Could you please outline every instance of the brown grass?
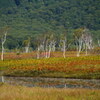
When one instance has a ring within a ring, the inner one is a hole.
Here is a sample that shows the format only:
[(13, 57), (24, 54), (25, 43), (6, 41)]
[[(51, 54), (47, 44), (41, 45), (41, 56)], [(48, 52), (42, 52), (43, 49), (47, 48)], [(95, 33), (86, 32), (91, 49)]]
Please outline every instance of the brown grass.
[(19, 86), (13, 86), (5, 84), (1, 85), (0, 86), (0, 100), (100, 100), (100, 90), (96, 90), (84, 89), (64, 89), (48, 88), (43, 88), (35, 87), (31, 88)]

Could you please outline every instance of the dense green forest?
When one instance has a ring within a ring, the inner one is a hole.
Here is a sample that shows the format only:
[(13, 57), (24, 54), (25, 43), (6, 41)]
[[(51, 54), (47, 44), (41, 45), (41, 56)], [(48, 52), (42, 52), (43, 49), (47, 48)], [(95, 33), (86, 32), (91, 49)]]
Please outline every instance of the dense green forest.
[(35, 38), (41, 34), (56, 33), (54, 34), (58, 35), (65, 32), (68, 34), (69, 39), (72, 39), (73, 31), (75, 29), (82, 27), (87, 27), (91, 32), (94, 35), (95, 39), (100, 37), (100, 0), (0, 0), (0, 29), (4, 28), (4, 27), (8, 26), (10, 27), (8, 33), (7, 39), (6, 46), (8, 49), (13, 49), (19, 46), (19, 47), (23, 45), (23, 41), (29, 37), (31, 37), (31, 46), (34, 48), (35, 43), (33, 43)]

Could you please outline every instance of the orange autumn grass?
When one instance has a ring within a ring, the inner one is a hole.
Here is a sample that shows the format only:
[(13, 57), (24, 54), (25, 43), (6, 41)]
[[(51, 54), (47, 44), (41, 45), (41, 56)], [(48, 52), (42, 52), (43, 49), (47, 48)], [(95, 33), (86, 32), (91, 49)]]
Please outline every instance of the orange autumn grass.
[(93, 78), (97, 79), (98, 78), (99, 80), (100, 76), (100, 56), (84, 56), (82, 57), (66, 57), (65, 59), (63, 58), (57, 58), (41, 59), (22, 59), (10, 60), (0, 61), (0, 69), (4, 74), (2, 75), (19, 76), (33, 76), (37, 77), (35, 76), (44, 77), (58, 77), (75, 78)]

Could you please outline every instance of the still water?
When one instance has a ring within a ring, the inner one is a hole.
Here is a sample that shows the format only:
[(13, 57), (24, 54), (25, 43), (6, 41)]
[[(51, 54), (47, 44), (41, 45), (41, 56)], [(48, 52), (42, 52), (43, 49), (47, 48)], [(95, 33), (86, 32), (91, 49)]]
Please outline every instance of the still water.
[(83, 88), (96, 89), (100, 89), (100, 80), (92, 79), (73, 79), (59, 78), (45, 78), (35, 77), (37, 78), (31, 77), (6, 77), (4, 76), (0, 78), (0, 81), (2, 81), (2, 80), (6, 83), (14, 85), (20, 85), (30, 87), (37, 87), (52, 88), (50, 87), (57, 88)]

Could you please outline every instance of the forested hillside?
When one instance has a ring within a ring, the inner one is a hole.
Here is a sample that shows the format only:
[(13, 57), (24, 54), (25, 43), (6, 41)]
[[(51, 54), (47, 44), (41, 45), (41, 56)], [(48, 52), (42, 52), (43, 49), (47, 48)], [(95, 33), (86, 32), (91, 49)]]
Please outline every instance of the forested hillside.
[(7, 47), (10, 49), (16, 48), (18, 45), (22, 45), (22, 41), (26, 39), (28, 38), (26, 37), (30, 37), (33, 39), (39, 34), (47, 33), (51, 33), (60, 34), (66, 31), (71, 35), (73, 29), (76, 29), (82, 27), (86, 27), (91, 30), (91, 31), (94, 35), (95, 36), (99, 36), (100, 20), (100, 0), (0, 0), (0, 29), (2, 29), (4, 27), (9, 26), (10, 28), (8, 34), (6, 46)]

